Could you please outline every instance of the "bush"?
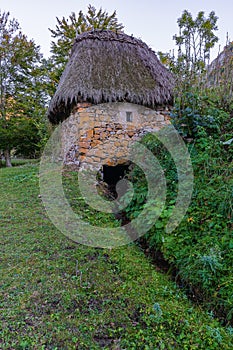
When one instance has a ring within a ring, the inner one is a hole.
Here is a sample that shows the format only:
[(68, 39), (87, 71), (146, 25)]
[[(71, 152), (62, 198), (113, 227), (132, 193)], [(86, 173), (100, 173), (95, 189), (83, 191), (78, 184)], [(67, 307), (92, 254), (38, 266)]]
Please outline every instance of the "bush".
[[(192, 136), (194, 141), (187, 143), (192, 161), (194, 173), (194, 189), (191, 203), (185, 216), (177, 229), (169, 234), (165, 232), (165, 227), (175, 202), (177, 191), (178, 180), (174, 162), (168, 152), (153, 135), (146, 135), (142, 141), (144, 145), (152, 151), (159, 161), (165, 173), (167, 182), (167, 197), (165, 207), (160, 217), (152, 228), (145, 236), (151, 250), (162, 252), (165, 258), (176, 270), (181, 283), (197, 296), (199, 300), (204, 302), (212, 313), (219, 316), (224, 323), (233, 322), (233, 309), (232, 300), (233, 280), (232, 271), (233, 261), (232, 250), (233, 246), (232, 229), (233, 225), (232, 216), (233, 201), (232, 156), (232, 146), (225, 146), (222, 142), (221, 130), (230, 133), (228, 121), (229, 115), (221, 110), (212, 107), (212, 124), (202, 122), (202, 126), (197, 120), (202, 120), (195, 117), (189, 118), (188, 114), (182, 114), (190, 128), (179, 125), (183, 128), (182, 135)], [(149, 207), (155, 205), (151, 203), (145, 203), (147, 192), (146, 180), (141, 170), (135, 166), (129, 177), (133, 183), (135, 192), (133, 200), (126, 209), (127, 216), (131, 219), (136, 216), (145, 206)], [(175, 121), (179, 120), (177, 114)], [(177, 112), (175, 108), (173, 115)], [(211, 109), (206, 107), (206, 111)]]

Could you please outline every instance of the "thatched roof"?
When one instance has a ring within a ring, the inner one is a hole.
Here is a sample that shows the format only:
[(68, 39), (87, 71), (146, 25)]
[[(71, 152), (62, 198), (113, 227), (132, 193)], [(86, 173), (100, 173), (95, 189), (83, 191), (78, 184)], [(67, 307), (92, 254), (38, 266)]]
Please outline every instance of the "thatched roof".
[(140, 40), (122, 33), (118, 33), (108, 30), (95, 30), (78, 35), (73, 46), (69, 61), (64, 71), (56, 92), (50, 104), (48, 112), (48, 116), (51, 122), (56, 123), (63, 120), (69, 116), (72, 109), (78, 102), (90, 102), (94, 104), (109, 102), (126, 102), (138, 104), (151, 108), (172, 103), (173, 78), (171, 73), (162, 65), (155, 54), (145, 43)]
[(225, 84), (228, 93), (232, 93), (233, 87), (233, 42), (231, 42), (226, 46), (224, 47), (223, 51), (218, 54), (217, 58), (214, 59), (208, 68), (208, 76), (207, 74), (208, 82), (208, 86), (211, 87), (216, 87), (222, 85), (220, 84)]

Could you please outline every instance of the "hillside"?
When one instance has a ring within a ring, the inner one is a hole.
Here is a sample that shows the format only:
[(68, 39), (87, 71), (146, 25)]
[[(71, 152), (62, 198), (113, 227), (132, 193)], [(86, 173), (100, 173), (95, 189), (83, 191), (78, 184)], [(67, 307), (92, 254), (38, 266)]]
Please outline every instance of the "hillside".
[[(1, 189), (0, 209), (1, 213), (1, 279), (0, 348), (4, 350), (9, 349), (155, 349), (232, 349), (232, 327), (225, 328), (215, 319), (199, 306), (191, 303), (183, 292), (169, 278), (155, 268), (135, 244), (112, 250), (95, 249), (75, 244), (56, 230), (47, 217), (39, 196), (38, 175), (38, 165), (26, 165), (9, 169), (0, 169)], [(82, 212), (86, 219), (98, 224), (119, 225), (113, 217), (97, 216), (79, 198), (76, 186), (76, 173), (70, 173), (64, 176), (64, 186), (74, 209)]]

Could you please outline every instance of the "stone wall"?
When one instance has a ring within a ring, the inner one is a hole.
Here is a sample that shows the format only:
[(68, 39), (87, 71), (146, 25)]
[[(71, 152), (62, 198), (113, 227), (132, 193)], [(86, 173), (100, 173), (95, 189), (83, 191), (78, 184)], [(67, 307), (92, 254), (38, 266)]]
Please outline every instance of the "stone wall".
[(73, 164), (82, 169), (90, 168), (95, 169), (99, 169), (101, 165), (106, 165), (113, 166), (127, 162), (127, 156), (131, 143), (137, 141), (146, 133), (157, 131), (169, 123), (169, 111), (164, 109), (155, 111), (142, 106), (128, 103), (105, 103), (100, 105), (78, 104), (70, 117), (62, 126), (63, 130), (64, 160), (65, 164)]

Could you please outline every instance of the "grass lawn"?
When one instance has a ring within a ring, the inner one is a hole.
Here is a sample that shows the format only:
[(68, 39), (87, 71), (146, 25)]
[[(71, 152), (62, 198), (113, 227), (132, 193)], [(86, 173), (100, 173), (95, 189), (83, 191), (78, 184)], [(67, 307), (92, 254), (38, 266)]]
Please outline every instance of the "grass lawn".
[[(112, 250), (92, 248), (77, 244), (71, 241), (56, 229), (47, 217), (39, 195), (38, 164), (28, 164), (16, 167), (0, 169), (0, 230), (1, 234), (0, 271), (0, 349), (116, 349), (233, 349), (233, 328), (225, 328), (198, 306), (191, 303), (182, 291), (165, 275), (156, 270), (137, 245), (133, 244)], [(74, 209), (82, 211), (85, 218), (97, 224), (118, 225), (113, 217), (104, 215), (95, 216), (95, 212), (90, 209), (76, 197), (75, 174), (73, 173), (63, 181), (72, 196), (71, 201)]]

